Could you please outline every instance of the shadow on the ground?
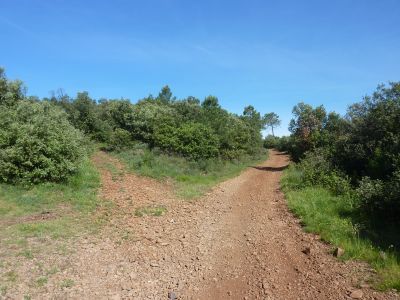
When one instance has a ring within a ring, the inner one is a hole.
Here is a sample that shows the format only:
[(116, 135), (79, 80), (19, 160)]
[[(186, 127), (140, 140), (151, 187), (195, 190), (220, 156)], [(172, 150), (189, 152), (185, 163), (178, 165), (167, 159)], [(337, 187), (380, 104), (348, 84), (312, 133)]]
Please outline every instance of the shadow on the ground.
[(400, 224), (398, 220), (390, 219), (384, 216), (376, 214), (364, 214), (357, 210), (350, 212), (338, 212), (341, 216), (346, 218), (350, 218), (353, 224), (358, 224), (359, 228), (359, 238), (371, 241), (373, 245), (383, 250), (389, 250), (396, 255), (400, 262), (400, 239), (398, 238), (400, 235)]
[(279, 172), (282, 171), (288, 167), (288, 165), (283, 165), (285, 166), (277, 167), (265, 167), (253, 166), (249, 166), (252, 168), (263, 171), (275, 172)]
[(281, 155), (279, 156), (289, 155), (288, 152), (284, 151), (285, 152), (280, 152), (274, 154), (276, 155)]

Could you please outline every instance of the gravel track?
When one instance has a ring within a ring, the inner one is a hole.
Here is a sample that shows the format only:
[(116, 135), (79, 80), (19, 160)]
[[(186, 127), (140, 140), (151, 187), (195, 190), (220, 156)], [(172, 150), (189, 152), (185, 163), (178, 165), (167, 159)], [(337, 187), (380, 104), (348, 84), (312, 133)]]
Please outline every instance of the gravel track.
[[(320, 241), (317, 235), (304, 233), (297, 219), (288, 211), (279, 183), (283, 169), (289, 164), (288, 156), (271, 150), (268, 161), (258, 167), (250, 167), (239, 176), (221, 183), (200, 199), (191, 202), (175, 199), (172, 183), (161, 182), (127, 173), (119, 162), (104, 153), (99, 152), (93, 160), (101, 169), (102, 183), (101, 196), (115, 203), (110, 215), (108, 223), (98, 235), (80, 237), (72, 247), (76, 250), (63, 262), (66, 266), (61, 274), (54, 275), (45, 290), (33, 297), (43, 299), (240, 299), (348, 299), (362, 293), (362, 299), (400, 299), (394, 292), (382, 293), (371, 290), (364, 282), (374, 273), (366, 264), (339, 261), (330, 254), (332, 247)], [(137, 207), (163, 205), (168, 209), (164, 215), (157, 217), (137, 217), (134, 212)], [(61, 289), (53, 283), (60, 280), (62, 276), (71, 278), (75, 285)], [(121, 173), (118, 178), (104, 167), (104, 162), (113, 163)], [(309, 254), (302, 253), (309, 247)]]

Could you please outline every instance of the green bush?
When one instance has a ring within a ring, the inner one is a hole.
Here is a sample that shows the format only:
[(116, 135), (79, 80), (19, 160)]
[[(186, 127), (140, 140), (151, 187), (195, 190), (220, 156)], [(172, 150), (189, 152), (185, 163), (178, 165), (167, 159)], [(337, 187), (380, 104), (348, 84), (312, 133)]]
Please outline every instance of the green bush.
[(129, 131), (120, 128), (116, 128), (111, 135), (110, 141), (108, 149), (111, 150), (120, 150), (128, 147), (132, 145), (133, 144), (132, 135)]
[(140, 101), (135, 105), (133, 114), (132, 119), (132, 132), (135, 139), (144, 143), (148, 144), (152, 147), (156, 144), (155, 139), (158, 137), (155, 137), (155, 133), (158, 128), (168, 125), (172, 126), (176, 126), (176, 118), (174, 109), (167, 104), (153, 99), (147, 99)]
[(392, 216), (396, 221), (400, 213), (400, 171), (396, 171), (390, 180), (384, 181), (377, 179), (372, 179), (368, 177), (363, 177), (356, 191), (361, 204), (365, 211), (374, 215), (384, 216), (387, 222)]
[(290, 151), (291, 143), (292, 141), (290, 136), (283, 136), (281, 137), (280, 137), (276, 146), (276, 148), (280, 151), (286, 151), (284, 152)]
[(213, 133), (211, 129), (204, 125), (199, 123), (187, 123), (178, 127), (164, 126), (158, 128), (155, 134), (155, 144), (161, 148), (177, 153), (195, 160), (212, 158), (213, 157), (217, 157), (219, 153), (218, 149), (219, 143), (217, 136)]
[[(345, 250), (344, 259), (352, 258), (358, 260), (364, 260), (370, 263), (373, 268), (377, 271), (377, 276), (369, 278), (370, 283), (380, 289), (400, 288), (400, 263), (398, 252), (396, 253), (393, 243), (398, 243), (398, 227), (391, 231), (386, 227), (381, 231), (371, 231), (370, 227), (366, 233), (365, 223), (372, 221), (371, 218), (365, 219), (360, 223), (359, 214), (359, 207), (355, 205), (348, 197), (340, 196), (335, 196), (325, 188), (321, 187), (311, 187), (299, 188), (300, 177), (298, 168), (292, 166), (285, 170), (281, 183), (290, 209), (299, 217), (306, 231), (318, 233), (322, 240), (329, 242)], [(387, 242), (382, 243), (385, 238)]]
[(48, 181), (61, 181), (65, 179), (72, 173), (76, 171), (84, 153), (83, 144), (83, 135), (68, 122), (66, 113), (49, 103), (43, 102), (32, 103), (27, 101), (22, 100), (13, 106), (2, 106), (0, 112), (0, 181), (11, 183), (16, 183), (33, 184)]
[(264, 148), (268, 149), (277, 148), (277, 146), (279, 142), (279, 137), (271, 136), (273, 135), (269, 135), (265, 137), (263, 144)]
[(349, 178), (339, 170), (333, 167), (327, 154), (323, 149), (319, 148), (317, 149), (306, 153), (305, 156), (298, 165), (299, 168), (302, 172), (302, 180), (305, 186), (310, 186), (319, 185), (323, 186), (327, 188), (336, 195), (351, 195), (353, 192), (350, 182)]
[(287, 136), (278, 137), (270, 135), (269, 135), (265, 137), (264, 142), (264, 148), (270, 149), (274, 148), (280, 151), (290, 151), (292, 143), (293, 142), (291, 137)]

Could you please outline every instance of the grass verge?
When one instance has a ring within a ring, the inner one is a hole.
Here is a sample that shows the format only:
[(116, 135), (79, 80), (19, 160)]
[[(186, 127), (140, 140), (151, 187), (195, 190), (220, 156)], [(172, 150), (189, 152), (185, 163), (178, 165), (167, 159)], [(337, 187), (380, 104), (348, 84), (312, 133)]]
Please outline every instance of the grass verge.
[[(68, 237), (82, 230), (82, 226), (89, 221), (88, 215), (95, 209), (99, 203), (96, 195), (100, 182), (99, 175), (88, 159), (82, 165), (78, 173), (71, 177), (68, 182), (59, 184), (53, 183), (42, 184), (30, 187), (16, 186), (4, 184), (0, 184), (0, 239), (7, 244), (14, 243), (21, 245), (26, 245), (23, 238), (38, 237), (50, 237), (55, 238)], [(86, 223), (81, 221), (86, 219)]]
[[(87, 158), (76, 174), (67, 182), (58, 184), (54, 183), (41, 184), (29, 187), (14, 185), (0, 184), (0, 261), (4, 263), (0, 267), (0, 282), (4, 282), (1, 286), (0, 296), (14, 285), (18, 278), (17, 273), (24, 260), (40, 262), (49, 260), (48, 258), (55, 255), (58, 246), (62, 245), (71, 238), (86, 232), (94, 232), (102, 221), (91, 213), (101, 204), (97, 197), (97, 191), (100, 185), (100, 177), (96, 169)], [(31, 287), (40, 287), (46, 285), (49, 274), (43, 274), (39, 269), (35, 270), (36, 279), (32, 279)]]
[(384, 249), (375, 244), (370, 240), (360, 235), (361, 224), (354, 222), (352, 215), (357, 214), (357, 207), (353, 201), (347, 197), (339, 196), (333, 196), (328, 190), (321, 187), (301, 187), (301, 172), (292, 165), (285, 171), (281, 182), (282, 188), (285, 193), (289, 208), (300, 218), (306, 231), (311, 232), (318, 233), (323, 240), (345, 249), (345, 254), (342, 259), (353, 259), (367, 261), (377, 272), (377, 276), (372, 283), (376, 288), (382, 290), (393, 289), (400, 290), (400, 254), (391, 248)]
[(129, 170), (141, 175), (151, 177), (159, 180), (169, 178), (173, 179), (176, 186), (176, 192), (179, 197), (186, 199), (192, 199), (201, 196), (213, 186), (220, 182), (238, 175), (244, 169), (250, 165), (256, 164), (267, 159), (267, 153), (265, 152), (253, 157), (244, 157), (240, 160), (230, 161), (225, 161), (216, 159), (199, 161), (190, 161), (182, 157), (167, 155), (160, 152), (148, 150), (142, 147), (137, 148), (116, 153), (113, 154), (124, 163)]
[(41, 213), (45, 211), (50, 211), (61, 206), (68, 206), (73, 209), (82, 212), (87, 212), (91, 211), (95, 208), (97, 203), (96, 192), (99, 185), (99, 176), (96, 169), (92, 165), (88, 159), (82, 165), (80, 169), (68, 182), (59, 184), (57, 183), (49, 183), (41, 184), (30, 187), (0, 184), (0, 216), (3, 221), (9, 219), (35, 213)]

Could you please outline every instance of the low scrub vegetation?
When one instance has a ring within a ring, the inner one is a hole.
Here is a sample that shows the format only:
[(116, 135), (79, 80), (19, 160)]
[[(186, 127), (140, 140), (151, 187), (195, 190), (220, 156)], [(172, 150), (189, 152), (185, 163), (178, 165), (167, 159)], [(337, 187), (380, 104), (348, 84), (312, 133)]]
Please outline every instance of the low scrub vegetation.
[(243, 156), (239, 159), (231, 160), (226, 160), (214, 158), (198, 160), (188, 160), (183, 157), (175, 155), (169, 155), (156, 148), (151, 150), (144, 145), (138, 144), (128, 150), (121, 151), (114, 154), (126, 165), (128, 169), (141, 175), (151, 177), (157, 179), (173, 179), (176, 189), (177, 195), (185, 199), (192, 199), (202, 195), (211, 187), (217, 183), (234, 176), (238, 174), (245, 168), (260, 161), (265, 160), (267, 156), (266, 151), (260, 150), (259, 155)]
[(163, 87), (157, 97), (149, 96), (133, 104), (127, 99), (101, 99), (97, 101), (91, 98), (87, 92), (78, 93), (74, 99), (60, 91), (52, 97), (41, 99), (26, 96), (23, 82), (7, 80), (4, 71), (0, 69), (0, 150), (0, 182), (15, 184), (31, 185), (46, 182), (64, 182), (75, 173), (88, 152), (85, 146), (89, 139), (103, 144), (106, 150), (115, 152), (128, 151), (138, 143), (146, 145), (148, 152), (180, 157), (192, 165), (206, 161), (236, 161), (258, 156), (262, 150), (262, 139), (261, 130), (267, 126), (275, 126), (279, 121), (278, 116), (274, 113), (263, 116), (251, 106), (245, 107), (242, 115), (233, 114), (220, 107), (217, 97), (209, 96), (202, 101), (191, 96), (181, 100), (175, 98), (168, 86)]
[(262, 147), (262, 140), (261, 131), (266, 125), (266, 118), (261, 116), (252, 106), (247, 106), (242, 115), (231, 114), (220, 106), (216, 97), (208, 96), (203, 101), (191, 96), (181, 100), (175, 99), (167, 85), (161, 91), (157, 97), (149, 96), (140, 100), (135, 104), (125, 99), (103, 99), (96, 101), (89, 97), (89, 93), (79, 93), (75, 99), (65, 95), (42, 100), (63, 108), (68, 114), (70, 122), (77, 128), (93, 139), (104, 144), (106, 149), (110, 151), (130, 149), (136, 143), (146, 144), (149, 149), (157, 148), (166, 154), (177, 155), (193, 161), (215, 158), (226, 160), (235, 159), (248, 155), (256, 155)]
[(380, 279), (377, 285), (381, 288), (393, 288), (400, 289), (400, 220), (400, 132), (400, 83), (391, 83), (388, 87), (380, 86), (372, 96), (365, 97), (362, 102), (351, 105), (345, 117), (332, 113), (327, 114), (323, 106), (314, 108), (302, 102), (293, 109), (294, 117), (290, 124), (291, 137), (282, 138), (269, 138), (264, 141), (267, 146), (274, 146), (288, 151), (297, 163), (287, 171), (283, 183), (290, 207), (300, 216), (309, 230), (320, 233), (323, 238), (345, 248), (348, 257), (367, 260), (378, 270)]
[(347, 195), (336, 195), (330, 192), (328, 189), (321, 186), (315, 187), (310, 186), (303, 181), (303, 174), (301, 170), (295, 166), (291, 166), (285, 173), (282, 182), (282, 186), (285, 193), (289, 208), (302, 220), (306, 231), (318, 233), (323, 240), (345, 249), (344, 259), (349, 259), (364, 260), (370, 263), (377, 271), (378, 277), (370, 279), (372, 284), (379, 289), (400, 289), (400, 257), (394, 246), (390, 241), (398, 241), (398, 236), (395, 228), (387, 228), (385, 233), (372, 232), (362, 215), (360, 215), (359, 207), (357, 202), (354, 198)]
[[(99, 185), (99, 176), (97, 172), (88, 160), (85, 160), (75, 174), (65, 182), (61, 183), (43, 183), (32, 186), (12, 186), (8, 184), (0, 184), (0, 217), (2, 221), (0, 224), (1, 231), (0, 238), (3, 242), (7, 240), (11, 243), (17, 241), (21, 238), (48, 236), (56, 238), (61, 237), (68, 237), (79, 232), (84, 226), (84, 224), (92, 224), (88, 217), (93, 210), (100, 204), (96, 196)], [(78, 219), (82, 219), (81, 226), (71, 226)]]

